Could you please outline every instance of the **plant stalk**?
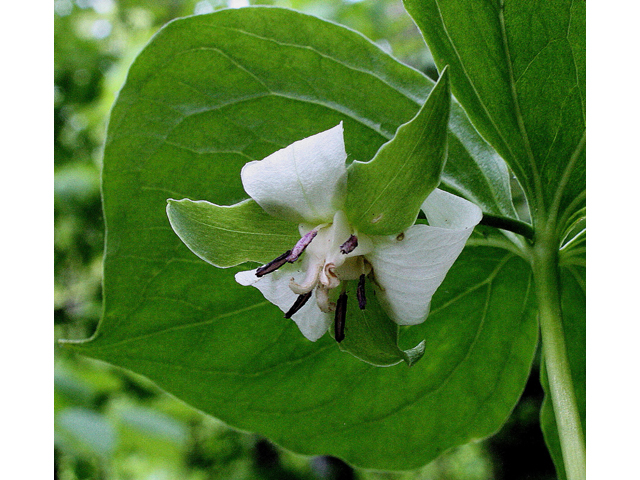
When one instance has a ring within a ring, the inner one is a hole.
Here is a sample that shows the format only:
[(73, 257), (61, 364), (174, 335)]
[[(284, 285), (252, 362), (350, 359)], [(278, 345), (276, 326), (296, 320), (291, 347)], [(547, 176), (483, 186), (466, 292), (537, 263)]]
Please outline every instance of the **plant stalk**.
[(534, 240), (534, 231), (531, 225), (527, 223), (506, 217), (491, 214), (487, 213), (483, 213), (483, 217), (480, 222), (480, 224), (513, 232), (530, 240)]
[(543, 353), (550, 389), (567, 479), (568, 480), (584, 480), (586, 476), (586, 453), (585, 442), (567, 354), (563, 327), (558, 264), (557, 242), (553, 235), (547, 237), (543, 235), (537, 236), (533, 251), (533, 267), (539, 313)]

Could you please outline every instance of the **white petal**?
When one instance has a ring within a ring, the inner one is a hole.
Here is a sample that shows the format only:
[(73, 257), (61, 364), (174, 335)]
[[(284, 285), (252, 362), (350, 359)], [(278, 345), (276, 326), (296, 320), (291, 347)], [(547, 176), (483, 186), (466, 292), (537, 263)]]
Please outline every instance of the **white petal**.
[[(292, 265), (288, 265), (272, 273), (259, 278), (255, 276), (255, 270), (239, 272), (235, 276), (236, 281), (242, 285), (246, 286), (250, 285), (258, 288), (267, 300), (277, 306), (285, 313), (291, 308), (298, 296), (289, 288), (289, 282), (292, 277), (298, 282), (302, 281), (305, 275), (304, 271)], [(332, 315), (321, 312), (317, 304), (314, 291), (311, 297), (303, 307), (291, 317), (305, 337), (312, 341), (316, 341), (325, 334), (332, 322)]]
[(430, 226), (459, 230), (464, 230), (475, 227), (479, 223), (482, 218), (482, 211), (478, 206), (470, 202), (465, 199), (439, 189), (435, 189), (427, 198), (423, 203), (421, 207), (426, 216)]
[(241, 177), (245, 190), (264, 210), (271, 214), (291, 221), (315, 223), (330, 222), (336, 210), (342, 207), (346, 194), (346, 170), (345, 161), (347, 157), (344, 144), (342, 121), (336, 127), (296, 142), (274, 153), (262, 160), (249, 162), (242, 168)]
[(384, 289), (380, 293), (381, 302), (394, 321), (401, 325), (412, 325), (422, 323), (428, 315), (431, 298), (444, 279), (446, 274), (461, 252), (474, 227), (478, 224), (482, 217), (482, 212), (477, 206), (461, 198), (440, 190), (435, 190), (423, 203), (422, 208), (431, 225), (415, 225), (404, 231), (404, 236), (380, 237), (374, 238), (375, 250), (366, 257), (372, 265), (377, 283)]
[(320, 338), (326, 333), (333, 321), (333, 315), (322, 312), (318, 306), (316, 299), (315, 290), (306, 305), (291, 317), (297, 325), (302, 334), (309, 340), (314, 342)]
[(240, 285), (245, 286), (252, 286), (261, 279), (256, 276), (257, 269), (253, 269), (255, 270), (243, 271), (239, 272), (235, 274), (235, 279)]

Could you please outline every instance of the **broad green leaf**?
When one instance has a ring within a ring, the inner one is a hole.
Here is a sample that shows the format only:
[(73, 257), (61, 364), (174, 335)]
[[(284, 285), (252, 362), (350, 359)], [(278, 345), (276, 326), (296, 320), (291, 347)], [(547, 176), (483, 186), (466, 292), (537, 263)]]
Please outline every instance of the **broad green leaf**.
[(493, 148), (488, 145), (471, 124), (462, 108), (453, 99), (450, 113), (447, 161), (441, 178), (442, 182), (440, 187), (466, 198), (481, 207), (484, 212), (518, 219), (512, 200), (510, 181), (510, 174), (506, 164)]
[[(425, 357), (414, 366), (373, 367), (347, 354), (327, 335), (313, 344), (302, 337), (294, 323), (288, 320), (255, 289), (238, 285), (233, 276), (240, 268), (218, 269), (197, 258), (174, 233), (165, 214), (167, 198), (192, 198), (230, 206), (246, 198), (239, 171), (248, 160), (260, 159), (288, 144), (344, 122), (347, 152), (355, 159), (369, 160), (383, 143), (415, 115), (433, 85), (426, 77), (392, 59), (369, 41), (348, 29), (291, 11), (271, 8), (250, 8), (180, 19), (163, 28), (137, 58), (113, 109), (105, 149), (102, 189), (107, 230), (104, 269), (104, 315), (92, 341), (73, 345), (78, 351), (146, 375), (172, 394), (238, 428), (258, 432), (297, 452), (334, 454), (354, 464), (378, 469), (405, 469), (420, 466), (449, 448), (495, 432), (511, 411), (525, 384), (536, 343), (537, 324), (531, 312), (529, 266), (505, 250), (477, 247), (463, 253), (434, 297), (429, 321), (401, 333), (400, 348), (410, 348), (426, 338)], [(465, 121), (459, 108), (453, 105), (451, 130), (470, 134), (449, 134), (449, 166), (459, 161), (460, 171), (472, 171), (469, 194), (488, 210), (508, 210), (510, 204), (502, 202), (508, 182), (503, 164)]]
[(405, 0), (405, 6), (421, 30), (439, 68), (449, 64), (453, 92), (479, 131), (511, 166), (528, 196), (534, 220), (540, 219), (549, 211), (575, 210), (584, 204), (585, 174), (584, 132), (585, 128), (585, 2), (569, 0), (534, 2), (523, 0)]
[[(341, 351), (329, 335), (314, 343), (306, 341), (291, 322), (284, 321), (255, 289), (246, 289), (243, 307), (210, 306), (207, 320), (196, 319), (181, 325), (155, 326), (118, 342), (95, 341), (77, 346), (80, 352), (128, 368), (151, 378), (162, 388), (190, 404), (242, 430), (256, 431), (290, 450), (305, 454), (332, 454), (360, 467), (383, 469), (413, 469), (430, 461), (447, 449), (497, 432), (516, 404), (528, 376), (537, 341), (537, 324), (532, 309), (532, 284), (526, 263), (501, 249), (477, 247), (463, 253), (434, 298), (431, 315), (425, 324), (402, 331), (401, 344), (411, 346), (426, 338), (424, 358), (409, 369), (403, 365), (385, 368), (373, 367)], [(130, 317), (128, 331), (135, 331), (134, 323), (142, 319)], [(212, 272), (225, 272), (205, 265)]]
[(206, 201), (176, 200), (170, 199), (167, 208), (168, 217), (172, 227), (181, 240), (200, 258), (215, 266), (226, 267), (235, 266), (248, 261), (263, 263), (268, 262), (296, 244), (300, 237), (296, 223), (281, 220), (268, 214), (251, 199), (232, 206), (219, 206)]
[[(293, 142), (335, 126), (338, 119), (345, 119), (347, 151), (352, 159), (369, 161), (380, 146), (393, 137), (397, 128), (414, 117), (435, 83), (419, 72), (397, 62), (364, 37), (346, 28), (318, 20), (300, 22), (304, 15), (278, 9), (250, 8), (237, 12), (221, 12), (178, 22), (163, 29), (145, 49), (144, 60), (135, 62), (127, 79), (128, 88), (120, 92), (117, 109), (112, 112), (111, 125), (118, 125), (125, 116), (129, 122), (137, 122), (140, 158), (144, 160), (155, 145), (162, 144), (184, 159), (195, 159), (189, 168), (190, 176), (199, 176), (199, 181), (190, 182), (202, 192), (216, 191), (217, 184), (203, 184), (202, 171), (214, 155), (226, 165), (260, 159)], [(504, 162), (474, 129), (460, 107), (452, 105), (449, 141), (449, 156), (443, 178), (444, 184), (492, 213), (515, 216), (511, 199), (508, 173)], [(145, 111), (151, 124), (142, 123), (142, 115), (136, 119), (138, 110)], [(279, 20), (291, 22), (298, 30), (282, 28)], [(127, 148), (135, 146), (122, 140), (111, 148), (115, 152), (125, 142)], [(197, 124), (205, 129), (188, 131), (189, 141), (185, 143), (185, 133)], [(325, 34), (315, 35), (316, 25), (320, 25)], [(164, 141), (156, 133), (170, 135)], [(248, 23), (256, 24), (251, 29), (245, 28)], [(244, 124), (247, 115), (254, 120)], [(206, 198), (219, 204), (217, 198)], [(238, 192), (238, 201), (245, 195)]]
[(411, 349), (404, 351), (398, 347), (398, 325), (391, 320), (382, 309), (376, 298), (374, 290), (368, 282), (366, 288), (366, 308), (361, 310), (358, 303), (355, 286), (347, 289), (348, 295), (347, 311), (348, 315), (345, 327), (345, 337), (340, 344), (340, 349), (348, 352), (360, 359), (373, 365), (384, 366), (390, 366), (405, 361), (409, 367), (416, 363), (422, 356), (424, 352), (424, 341)]
[[(583, 430), (586, 430), (586, 311), (585, 268), (576, 266), (561, 269), (562, 292), (563, 324), (568, 357)], [(555, 417), (554, 408), (550, 398), (548, 381), (545, 368), (541, 371), (542, 383), (546, 393), (541, 412), (541, 425), (546, 442), (554, 462), (559, 479), (565, 479), (566, 477)]]
[(451, 101), (446, 68), (421, 109), (412, 121), (400, 127), (391, 141), (382, 146), (371, 161), (366, 163), (355, 161), (348, 169), (348, 188), (345, 208), (348, 216), (356, 227), (366, 234), (385, 235), (397, 234), (415, 223), (421, 205), (429, 194), (438, 186), (446, 157), (447, 128)]

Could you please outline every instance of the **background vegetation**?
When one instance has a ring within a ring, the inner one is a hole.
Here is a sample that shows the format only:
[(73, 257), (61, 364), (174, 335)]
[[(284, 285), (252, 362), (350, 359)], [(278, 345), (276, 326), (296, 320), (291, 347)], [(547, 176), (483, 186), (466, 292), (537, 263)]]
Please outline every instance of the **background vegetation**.
[[(55, 367), (55, 472), (58, 479), (372, 479), (554, 479), (553, 467), (540, 433), (538, 418), (542, 395), (536, 366), (516, 411), (496, 437), (451, 451), (420, 471), (394, 474), (355, 471), (337, 459), (325, 457), (307, 458), (290, 454), (258, 436), (234, 431), (165, 394), (144, 379), (107, 365), (74, 356), (57, 349)], [(219, 8), (247, 6), (247, 0), (157, 0), (55, 0), (55, 337), (85, 339), (95, 331), (101, 312), (101, 281), (103, 234), (99, 172), (108, 113), (133, 59), (154, 32), (168, 21), (181, 16), (210, 13)], [(420, 36), (398, 0), (366, 0), (358, 2), (325, 0), (259, 2), (290, 7), (350, 26), (380, 44), (399, 59), (433, 76), (436, 70)]]

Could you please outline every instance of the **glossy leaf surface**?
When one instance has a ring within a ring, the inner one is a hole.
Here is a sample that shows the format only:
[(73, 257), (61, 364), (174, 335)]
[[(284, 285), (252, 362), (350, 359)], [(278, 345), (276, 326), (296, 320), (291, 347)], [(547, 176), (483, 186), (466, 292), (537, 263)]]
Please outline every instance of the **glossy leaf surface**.
[(405, 6), (421, 30), (439, 68), (449, 64), (453, 92), (480, 132), (496, 149), (513, 169), (528, 196), (534, 219), (546, 216), (548, 211), (577, 210), (584, 202), (585, 178), (585, 152), (584, 148), (586, 80), (585, 67), (585, 2), (567, 0), (547, 2), (476, 0), (405, 0)]

